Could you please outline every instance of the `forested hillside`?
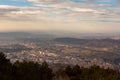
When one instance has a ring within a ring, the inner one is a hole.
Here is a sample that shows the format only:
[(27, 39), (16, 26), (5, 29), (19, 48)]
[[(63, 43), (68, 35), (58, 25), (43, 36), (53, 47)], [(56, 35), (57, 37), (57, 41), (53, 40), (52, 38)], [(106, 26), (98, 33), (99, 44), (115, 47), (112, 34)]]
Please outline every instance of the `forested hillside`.
[(15, 62), (14, 64), (10, 63), (10, 60), (6, 59), (6, 56), (2, 53), (0, 53), (0, 80), (120, 80), (120, 72), (117, 70), (107, 69), (101, 68), (97, 66), (92, 66), (89, 68), (85, 68), (77, 66), (79, 65), (72, 66), (74, 67), (68, 66), (64, 68), (62, 68), (55, 72), (53, 72), (54, 69), (49, 68), (48, 64), (45, 62), (44, 62), (40, 64), (33, 62), (25, 62), (27, 61), (21, 62)]

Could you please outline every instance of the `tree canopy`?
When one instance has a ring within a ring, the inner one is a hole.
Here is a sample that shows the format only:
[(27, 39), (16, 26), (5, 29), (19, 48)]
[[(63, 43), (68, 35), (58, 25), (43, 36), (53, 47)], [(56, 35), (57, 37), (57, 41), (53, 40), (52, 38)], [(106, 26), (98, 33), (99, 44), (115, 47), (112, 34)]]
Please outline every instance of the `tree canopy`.
[(18, 61), (14, 63), (11, 63), (9, 59), (6, 59), (6, 57), (1, 51), (0, 56), (0, 80), (120, 80), (120, 72), (116, 70), (111, 69), (107, 68), (109, 69), (100, 68), (99, 66), (92, 66), (89, 68), (85, 68), (81, 67), (78, 65), (72, 66), (74, 67), (68, 66), (64, 68), (62, 68), (56, 72), (53, 72), (53, 69), (49, 68), (48, 64), (45, 62), (41, 63), (41, 64), (34, 62), (30, 61), (30, 62), (25, 61), (21, 62)]

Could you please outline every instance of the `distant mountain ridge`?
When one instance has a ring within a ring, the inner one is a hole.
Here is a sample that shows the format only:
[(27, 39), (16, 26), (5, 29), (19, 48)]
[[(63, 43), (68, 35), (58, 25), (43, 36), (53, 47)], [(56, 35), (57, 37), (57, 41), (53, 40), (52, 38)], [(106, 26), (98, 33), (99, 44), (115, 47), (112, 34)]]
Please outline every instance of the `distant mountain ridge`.
[(83, 39), (75, 38), (71, 38), (67, 37), (69, 38), (66, 37), (62, 38), (57, 38), (52, 41), (63, 43), (67, 43), (80, 44), (88, 42), (94, 42), (95, 41), (100, 42), (104, 41), (109, 42), (120, 42), (120, 40), (108, 39), (110, 38), (106, 39)]

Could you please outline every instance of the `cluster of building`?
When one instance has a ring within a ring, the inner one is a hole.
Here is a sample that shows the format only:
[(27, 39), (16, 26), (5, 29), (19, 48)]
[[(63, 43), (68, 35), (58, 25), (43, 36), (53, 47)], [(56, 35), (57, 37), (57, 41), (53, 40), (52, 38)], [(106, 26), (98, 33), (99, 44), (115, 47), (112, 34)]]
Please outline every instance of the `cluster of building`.
[[(21, 61), (19, 62), (26, 61), (32, 61), (40, 63), (44, 61), (48, 62), (50, 64), (54, 64), (71, 65), (75, 65), (77, 64), (81, 66), (88, 67), (92, 66), (93, 65), (97, 65), (101, 67), (108, 68), (114, 68), (115, 66), (115, 65), (111, 63), (106, 61), (100, 57), (98, 56), (99, 57), (94, 56), (94, 54), (105, 53), (111, 52), (113, 49), (110, 48), (112, 47), (105, 47), (107, 46), (101, 47), (93, 47), (92, 48), (93, 44), (90, 48), (89, 44), (81, 45), (75, 45), (69, 44), (71, 45), (56, 43), (44, 43), (38, 42), (40, 43), (32, 42), (24, 42), (14, 41), (14, 42), (7, 44), (1, 45), (0, 50), (4, 52), (7, 56), (7, 58), (11, 60), (12, 64), (13, 63), (17, 61)], [(117, 46), (113, 48), (115, 48), (115, 49), (116, 51), (118, 47), (118, 46)]]

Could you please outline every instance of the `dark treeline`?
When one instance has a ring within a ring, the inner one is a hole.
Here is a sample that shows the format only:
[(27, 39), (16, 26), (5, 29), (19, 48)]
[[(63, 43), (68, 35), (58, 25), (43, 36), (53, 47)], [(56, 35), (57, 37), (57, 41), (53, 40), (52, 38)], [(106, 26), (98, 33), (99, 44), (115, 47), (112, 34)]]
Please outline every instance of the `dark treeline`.
[(50, 68), (49, 67), (47, 63), (45, 62), (44, 62), (41, 64), (40, 64), (33, 62), (25, 62), (27, 61), (21, 62), (15, 62), (14, 64), (10, 63), (10, 60), (5, 58), (7, 57), (2, 53), (0, 53), (0, 80), (120, 80), (120, 72), (116, 70), (108, 69), (101, 68), (97, 66), (93, 66), (89, 68), (87, 68), (79, 67), (78, 65), (71, 67), (72, 66), (68, 66), (64, 68), (59, 69), (58, 71), (53, 73), (52, 69)]

